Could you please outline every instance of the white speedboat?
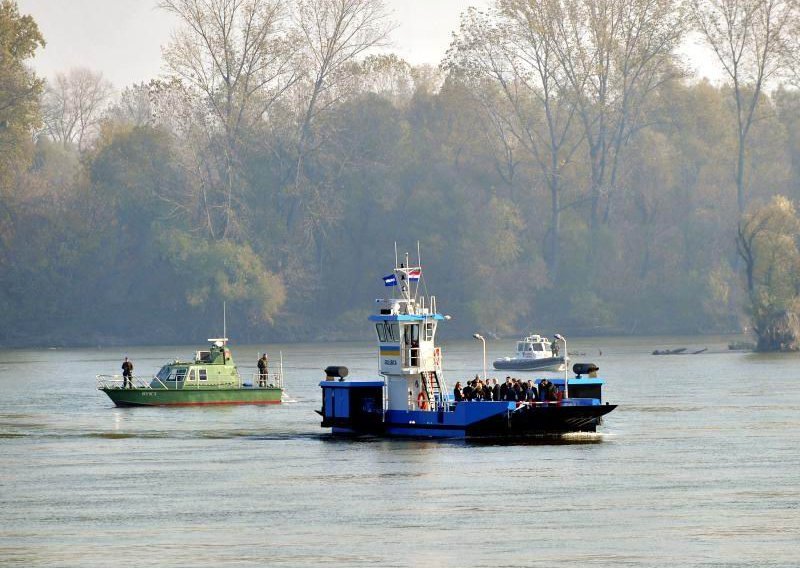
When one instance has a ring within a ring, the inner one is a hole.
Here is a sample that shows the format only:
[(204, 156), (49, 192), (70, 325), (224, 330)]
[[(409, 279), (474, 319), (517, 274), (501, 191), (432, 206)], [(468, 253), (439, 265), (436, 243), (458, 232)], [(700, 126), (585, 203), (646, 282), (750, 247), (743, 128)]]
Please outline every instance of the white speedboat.
[(518, 341), (515, 356), (496, 359), (493, 363), (494, 368), (500, 370), (539, 371), (562, 371), (566, 362), (564, 356), (560, 356), (553, 349), (553, 345), (549, 338), (536, 334), (531, 334)]

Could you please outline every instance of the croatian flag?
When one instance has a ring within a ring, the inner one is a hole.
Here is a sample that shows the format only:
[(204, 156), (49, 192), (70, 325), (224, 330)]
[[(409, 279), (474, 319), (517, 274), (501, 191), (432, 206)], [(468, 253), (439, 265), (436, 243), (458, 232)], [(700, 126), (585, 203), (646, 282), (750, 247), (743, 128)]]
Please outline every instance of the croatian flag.
[(419, 268), (412, 268), (408, 270), (408, 277), (410, 281), (417, 281), (420, 279), (421, 275), (421, 269)]
[(396, 286), (397, 284), (397, 280), (396, 276), (394, 274), (390, 275), (389, 275), (382, 278), (385, 286)]

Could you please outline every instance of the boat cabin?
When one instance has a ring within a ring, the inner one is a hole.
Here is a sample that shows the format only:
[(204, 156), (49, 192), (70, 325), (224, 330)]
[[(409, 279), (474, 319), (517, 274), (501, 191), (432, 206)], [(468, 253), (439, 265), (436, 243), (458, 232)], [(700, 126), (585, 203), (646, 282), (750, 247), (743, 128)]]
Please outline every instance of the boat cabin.
[(151, 388), (165, 388), (179, 390), (185, 388), (195, 388), (229, 386), (241, 386), (241, 378), (226, 343), (227, 339), (210, 339), (211, 344), (209, 350), (200, 350), (196, 352), (194, 361), (190, 362), (177, 360), (163, 366), (150, 383)]
[(552, 344), (549, 338), (536, 334), (532, 334), (517, 342), (516, 358), (538, 359), (553, 358)]

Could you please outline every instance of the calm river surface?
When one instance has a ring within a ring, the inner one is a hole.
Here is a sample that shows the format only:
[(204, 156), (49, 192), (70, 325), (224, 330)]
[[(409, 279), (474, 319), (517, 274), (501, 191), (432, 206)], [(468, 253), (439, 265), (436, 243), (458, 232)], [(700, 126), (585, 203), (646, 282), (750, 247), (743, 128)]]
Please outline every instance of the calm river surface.
[[(7, 350), (0, 352), (0, 561), (2, 566), (363, 566), (800, 566), (800, 355), (763, 356), (724, 352), (726, 340), (709, 338), (571, 340), (569, 349), (588, 353), (578, 360), (597, 362), (606, 381), (606, 399), (621, 406), (607, 417), (602, 434), (579, 436), (562, 443), (511, 446), (419, 441), (334, 441), (319, 428), (319, 382), (326, 364), (346, 364), (355, 378), (376, 378), (375, 347), (367, 342), (268, 346), (273, 362), (282, 350), (290, 402), (276, 407), (157, 408), (117, 409), (94, 385), (96, 373), (117, 373), (123, 356), (132, 357), (138, 374), (153, 373), (167, 360), (190, 357), (196, 347), (107, 349)], [(481, 369), (480, 343), (444, 343), (444, 362), (450, 384)], [(253, 372), (259, 346), (231, 347), (244, 376)], [(709, 354), (653, 358), (652, 348), (709, 346)], [(488, 360), (511, 351), (513, 341), (491, 341)]]

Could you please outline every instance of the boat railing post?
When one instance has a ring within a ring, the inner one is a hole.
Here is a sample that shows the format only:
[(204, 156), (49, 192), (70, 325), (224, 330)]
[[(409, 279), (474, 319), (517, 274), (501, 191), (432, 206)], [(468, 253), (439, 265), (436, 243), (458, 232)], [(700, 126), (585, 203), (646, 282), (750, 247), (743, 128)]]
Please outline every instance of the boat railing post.
[(565, 337), (559, 334), (555, 334), (554, 336), (557, 340), (561, 340), (564, 344), (564, 356), (563, 354), (564, 362), (564, 399), (567, 399), (569, 397), (568, 392), (568, 366), (567, 362), (568, 356), (567, 341)]
[(482, 342), (483, 356), (483, 380), (486, 381), (487, 376), (486, 353), (486, 342), (484, 337), (480, 334), (474, 332), (473, 338)]
[(282, 351), (279, 351), (279, 369), (280, 367), (279, 375), (277, 383), (278, 383), (279, 388), (283, 389), (283, 366)]

